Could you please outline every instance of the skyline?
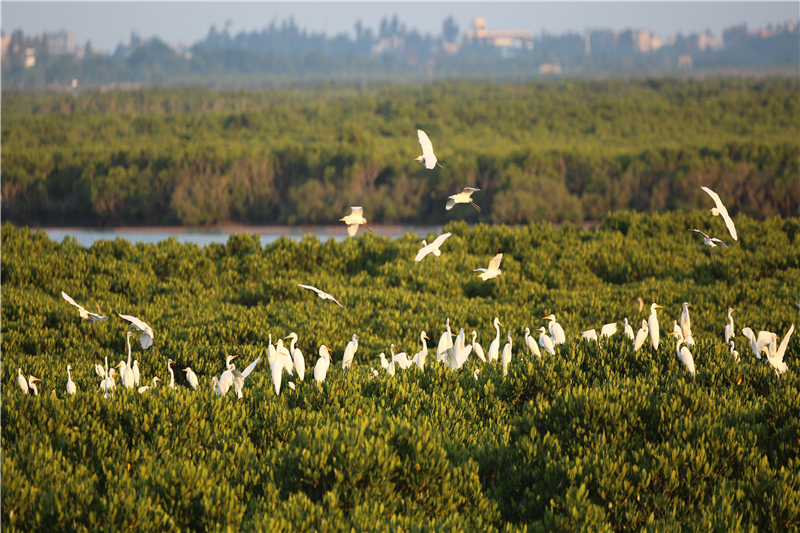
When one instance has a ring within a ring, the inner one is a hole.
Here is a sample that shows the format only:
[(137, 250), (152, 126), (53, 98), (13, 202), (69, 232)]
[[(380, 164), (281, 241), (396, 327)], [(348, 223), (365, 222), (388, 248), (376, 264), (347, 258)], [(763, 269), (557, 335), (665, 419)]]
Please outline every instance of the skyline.
[[(76, 44), (83, 45), (88, 39), (98, 49), (111, 53), (120, 43), (127, 44), (133, 31), (143, 38), (156, 37), (169, 44), (176, 45), (181, 42), (189, 46), (205, 38), (213, 24), (220, 32), (230, 20), (229, 33), (260, 31), (274, 21), (278, 24), (292, 17), (299, 29), (332, 37), (344, 32), (353, 37), (357, 20), (377, 34), (381, 19), (395, 16), (409, 30), (416, 30), (422, 34), (440, 35), (443, 21), (450, 16), (454, 18), (462, 35), (476, 16), (484, 16), (490, 29), (529, 29), (536, 35), (581, 32), (587, 29), (606, 29), (647, 28), (664, 38), (708, 31), (719, 36), (723, 29), (744, 23), (751, 29), (787, 21), (797, 22), (799, 10), (797, 2), (702, 2), (688, 3), (666, 2), (511, 2), (497, 3), (475, 2), (442, 2), (427, 4), (416, 2), (383, 2), (379, 3), (327, 2), (290, 3), (280, 2), (238, 2), (234, 3), (200, 2), (139, 3), (125, 2), (6, 2), (0, 7), (1, 27), (5, 36), (20, 28), (27, 36), (56, 32), (65, 28), (74, 34)], [(419, 16), (423, 6), (425, 17)]]

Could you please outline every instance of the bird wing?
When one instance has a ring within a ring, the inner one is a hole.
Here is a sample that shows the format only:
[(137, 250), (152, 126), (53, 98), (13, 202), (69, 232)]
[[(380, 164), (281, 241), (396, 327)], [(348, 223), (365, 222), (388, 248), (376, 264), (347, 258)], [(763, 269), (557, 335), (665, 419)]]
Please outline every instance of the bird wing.
[(147, 349), (151, 346), (153, 345), (153, 340), (148, 333), (143, 333), (139, 340), (140, 344), (141, 345), (143, 349)]
[(456, 354), (456, 367), (461, 368), (468, 358), (472, 351), (472, 347), (471, 344), (468, 344)]
[(794, 324), (792, 324), (788, 332), (781, 342), (779, 347), (775, 355), (772, 359), (782, 362), (792, 334), (794, 330)]
[(483, 273), (487, 272), (487, 269), (485, 268), (480, 268), (472, 270), (475, 271), (483, 272)]
[(495, 270), (499, 269), (502, 259), (503, 255), (502, 253), (498, 253), (497, 255), (493, 257), (491, 261), (490, 260), (488, 269), (491, 270)]
[(601, 336), (604, 336), (609, 337), (613, 335), (617, 332), (617, 324), (615, 323), (610, 323), (612, 324), (607, 324), (602, 327), (601, 330)]
[(772, 338), (773, 333), (765, 331), (759, 331), (756, 343), (760, 352), (763, 348), (763, 347), (768, 345), (772, 342)]
[(480, 189), (476, 188), (469, 187), (465, 187), (462, 192), (462, 194), (467, 194), (467, 196), (471, 196), (471, 193), (480, 191)]
[(721, 240), (717, 238), (711, 238), (711, 240), (712, 242), (717, 243), (726, 249), (728, 249), (728, 246)]
[(701, 186), (701, 189), (705, 191), (712, 198), (715, 203), (718, 210), (726, 209), (722, 203), (720, 198), (717, 193), (708, 188), (704, 186)]
[(597, 336), (596, 331), (595, 329), (590, 329), (590, 330), (582, 332), (582, 337), (588, 340), (597, 340)]
[(697, 229), (689, 229), (689, 231), (700, 233), (702, 235), (707, 238), (711, 238), (708, 235), (701, 231)]
[(746, 327), (741, 330), (741, 331), (744, 336), (751, 342), (755, 342), (756, 340), (755, 336), (751, 328), (747, 327)]
[(318, 294), (319, 294), (323, 291), (321, 291), (315, 287), (307, 285), (299, 284), (297, 285), (299, 286), (306, 289), (311, 290)]
[(738, 240), (736, 229), (732, 220), (726, 209), (725, 210), (724, 206), (720, 209), (720, 213), (731, 235), (734, 240)]
[(452, 234), (449, 232), (441, 235), (436, 238), (431, 245), (434, 248), (439, 248), (450, 235)]
[(451, 199), (448, 199), (446, 206), (446, 210), (450, 210), (454, 207), (456, 203), (454, 199), (450, 198)]
[(352, 206), (351, 209), (351, 215), (354, 215), (363, 216), (363, 207), (357, 206)]
[(262, 352), (262, 356), (260, 356), (244, 369), (244, 370), (241, 374), (243, 379), (249, 376), (251, 372), (252, 372), (263, 355), (263, 353)]
[(133, 327), (138, 330), (142, 331), (146, 331), (150, 326), (145, 323), (136, 317), (128, 315), (123, 315), (117, 312), (119, 317), (130, 322)]
[(431, 252), (434, 248), (433, 243), (432, 244), (424, 246), (425, 247), (421, 248), (415, 258), (415, 261), (419, 262), (420, 261)]
[(69, 303), (74, 306), (80, 309), (85, 311), (85, 308), (78, 304), (68, 295), (64, 292), (62, 290), (61, 294), (64, 299)]
[(356, 235), (358, 228), (358, 224), (347, 225), (348, 236), (353, 237)]
[(282, 361), (276, 359), (271, 368), (271, 371), (274, 388), (276, 395), (278, 395), (280, 391), (282, 375), (283, 365)]
[(344, 306), (340, 303), (333, 297), (330, 295), (328, 295), (329, 299), (333, 300), (336, 303), (341, 307), (343, 308)]
[(432, 144), (429, 138), (425, 132), (419, 129), (417, 131), (418, 135), (418, 139), (423, 151), (423, 155), (426, 159), (429, 155), (433, 155), (433, 151)]

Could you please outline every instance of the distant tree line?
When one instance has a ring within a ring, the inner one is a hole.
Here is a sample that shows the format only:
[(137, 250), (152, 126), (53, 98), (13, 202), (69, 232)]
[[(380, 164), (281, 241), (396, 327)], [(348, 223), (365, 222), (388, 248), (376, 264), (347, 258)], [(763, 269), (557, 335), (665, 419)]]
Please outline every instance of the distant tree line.
[[(328, 85), (302, 89), (251, 90), (163, 89), (79, 94), (3, 92), (2, 99), (2, 217), (16, 224), (90, 226), (241, 223), (256, 224), (335, 224), (352, 205), (363, 205), (370, 223), (443, 223), (449, 219), (510, 223), (600, 220), (610, 210), (660, 211), (709, 207), (709, 198), (699, 188), (705, 184), (720, 193), (731, 211), (761, 218), (773, 215), (796, 216), (800, 209), (800, 139), (798, 79), (734, 79), (535, 82), (517, 84), (446, 82), (422, 85)], [(444, 168), (427, 170), (413, 159), (421, 153), (415, 129), (425, 129)], [(444, 208), (447, 197), (468, 185), (482, 189), (474, 198), (483, 211), (461, 206), (447, 213)]]

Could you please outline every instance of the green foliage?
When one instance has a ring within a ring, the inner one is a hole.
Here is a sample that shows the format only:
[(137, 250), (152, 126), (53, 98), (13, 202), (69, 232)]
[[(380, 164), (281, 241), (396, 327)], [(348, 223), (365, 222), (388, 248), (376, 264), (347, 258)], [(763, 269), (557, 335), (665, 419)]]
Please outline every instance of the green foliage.
[[(800, 528), (798, 336), (792, 337), (785, 358), (790, 370), (779, 378), (765, 362), (754, 359), (739, 332), (744, 326), (784, 333), (799, 317), (792, 304), (800, 277), (799, 219), (735, 217), (740, 239), (714, 261), (688, 226), (709, 226), (722, 235), (723, 223), (704, 211), (664, 214), (612, 213), (596, 231), (539, 223), (513, 228), (451, 222), (436, 272), (430, 260), (414, 263), (419, 240), (409, 235), (393, 241), (368, 234), (344, 242), (282, 239), (262, 249), (257, 235), (235, 234), (226, 245), (180, 245), (173, 239), (152, 245), (100, 240), (89, 249), (8, 224), (2, 226), (3, 331), (2, 400), (3, 526), (10, 531), (55, 530), (429, 531), (744, 530), (792, 531)], [(434, 348), (448, 316), (456, 329), (476, 330), (485, 351), (496, 334), (489, 324), (496, 315), (513, 332), (513, 358), (506, 377), (499, 364), (483, 364), (473, 357), (456, 373), (429, 356), (426, 368), (370, 375), (390, 343), (411, 356), (420, 349), (419, 332), (426, 330)], [(242, 367), (264, 353), (269, 333), (275, 341), (296, 330), (309, 369), (314, 367), (320, 343), (332, 348), (335, 360), (322, 386), (285, 375), (280, 397), (275, 395), (265, 359), (246, 380), (243, 400), (211, 395), (210, 379), (221, 372), (226, 354), (238, 354)], [(61, 289), (87, 307), (136, 315), (154, 327), (155, 345), (147, 351), (133, 347), (146, 383), (156, 374), (167, 382), (166, 359), (175, 360), (177, 390), (161, 387), (141, 394), (118, 387), (112, 399), (102, 398), (93, 364), (124, 359), (126, 324), (114, 317), (93, 327), (60, 298)], [(684, 301), (691, 302), (697, 376), (691, 377), (677, 358), (674, 341), (664, 335), (657, 353), (648, 343), (637, 354), (621, 332), (600, 345), (580, 339), (580, 331), (627, 318), (636, 327), (650, 310), (637, 308), (639, 297), (662, 304), (661, 332), (670, 331)], [(532, 359), (522, 341), (523, 327), (538, 328), (552, 311), (566, 330), (568, 342), (553, 356)], [(740, 363), (733, 362), (722, 339), (727, 307), (734, 307)], [(474, 271), (501, 250), (504, 283), (476, 281)], [(16, 384), (16, 368), (41, 378), (40, 396), (22, 396)], [(362, 337), (353, 368), (345, 374), (339, 363), (352, 332)], [(296, 286), (297, 282), (315, 285), (335, 295), (346, 307), (341, 308)], [(190, 390), (180, 369), (190, 365), (200, 377), (199, 391)], [(67, 363), (80, 392), (72, 398), (64, 395)]]

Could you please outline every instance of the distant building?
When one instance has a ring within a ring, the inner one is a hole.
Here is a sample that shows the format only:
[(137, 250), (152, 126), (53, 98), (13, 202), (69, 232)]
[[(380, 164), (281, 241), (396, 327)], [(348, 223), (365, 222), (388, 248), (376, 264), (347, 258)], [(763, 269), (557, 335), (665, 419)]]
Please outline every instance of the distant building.
[(715, 37), (708, 33), (704, 32), (695, 39), (694, 42), (699, 50), (704, 51), (708, 48), (713, 50), (717, 50), (722, 49), (724, 45), (724, 40), (720, 37)]
[(25, 50), (24, 68), (27, 69), (35, 66), (36, 60), (36, 52), (34, 47), (30, 47)]
[(541, 63), (538, 69), (539, 73), (548, 74), (558, 74), (562, 72), (562, 66), (558, 63)]
[(59, 32), (46, 34), (47, 40), (47, 52), (52, 55), (73, 55), (75, 52), (75, 45), (74, 34), (63, 29)]
[(6, 36), (0, 36), (0, 53), (4, 58), (7, 54), (10, 43), (10, 37)]
[(529, 30), (488, 30), (486, 21), (482, 17), (478, 17), (473, 20), (471, 29), (465, 32), (464, 37), (465, 42), (469, 43), (478, 42), (484, 42), (499, 47), (511, 47), (520, 48), (525, 47), (529, 49), (533, 49), (533, 33)]
[(687, 54), (686, 55), (682, 55), (678, 57), (678, 61), (677, 66), (679, 70), (692, 70), (692, 59), (691, 55)]

